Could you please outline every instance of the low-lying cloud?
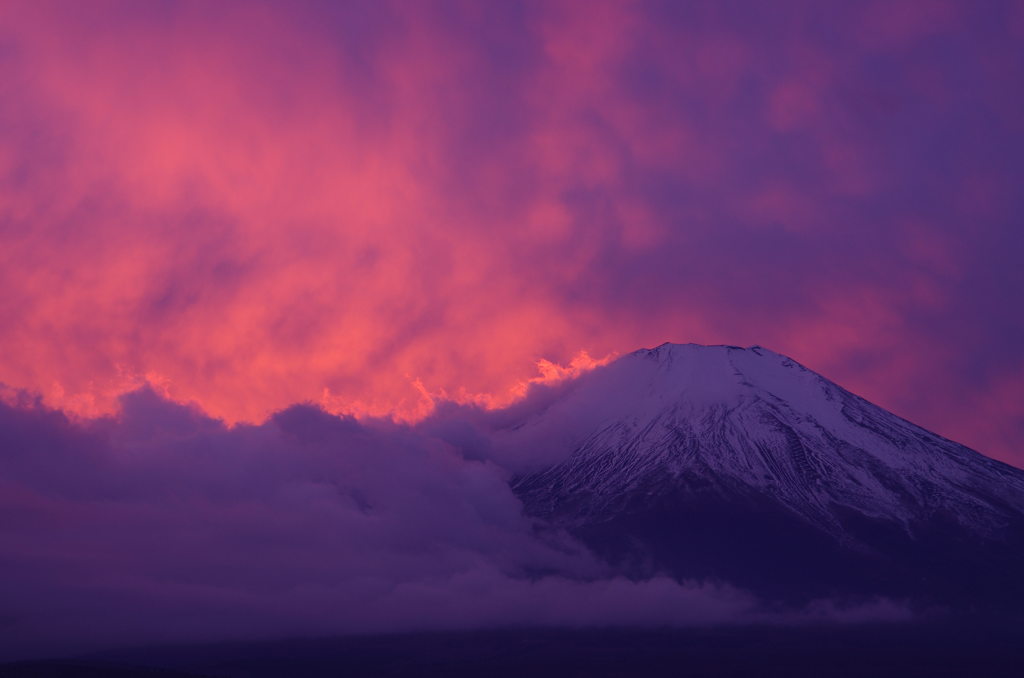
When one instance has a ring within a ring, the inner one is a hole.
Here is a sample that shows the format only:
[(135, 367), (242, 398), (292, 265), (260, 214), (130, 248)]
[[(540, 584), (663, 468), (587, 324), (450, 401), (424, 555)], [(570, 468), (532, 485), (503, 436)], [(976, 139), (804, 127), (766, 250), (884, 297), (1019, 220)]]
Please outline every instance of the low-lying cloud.
[[(662, 576), (638, 582), (617, 577), (568, 535), (535, 530), (507, 483), (510, 472), (491, 458), (485, 445), (461, 450), (449, 424), (446, 437), (384, 421), (360, 421), (328, 414), (313, 405), (294, 405), (260, 425), (228, 427), (195, 408), (171, 403), (148, 388), (123, 396), (120, 416), (76, 421), (23, 395), (0, 406), (0, 658), (54, 655), (135, 644), (518, 625), (676, 625), (788, 620), (765, 612), (757, 599), (722, 582), (678, 582)], [(810, 611), (813, 618), (842, 620), (851, 613), (821, 603)], [(898, 618), (891, 606), (867, 606), (853, 618)], [(467, 422), (462, 431), (484, 429)]]

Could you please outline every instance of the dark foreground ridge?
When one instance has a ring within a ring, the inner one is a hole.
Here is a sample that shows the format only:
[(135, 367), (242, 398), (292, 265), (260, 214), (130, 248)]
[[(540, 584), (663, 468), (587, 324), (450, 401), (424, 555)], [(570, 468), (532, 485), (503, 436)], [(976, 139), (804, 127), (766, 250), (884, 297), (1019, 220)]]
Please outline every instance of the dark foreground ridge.
[(319, 678), (342, 676), (405, 678), (533, 677), (651, 678), (719, 676), (730, 677), (898, 677), (975, 676), (1016, 678), (1024, 661), (1024, 633), (1012, 627), (985, 626), (885, 625), (848, 627), (711, 629), (650, 631), (628, 630), (524, 630), (433, 633), (146, 649), (61, 661), (0, 665), (1, 678), (263, 678), (296, 676)]

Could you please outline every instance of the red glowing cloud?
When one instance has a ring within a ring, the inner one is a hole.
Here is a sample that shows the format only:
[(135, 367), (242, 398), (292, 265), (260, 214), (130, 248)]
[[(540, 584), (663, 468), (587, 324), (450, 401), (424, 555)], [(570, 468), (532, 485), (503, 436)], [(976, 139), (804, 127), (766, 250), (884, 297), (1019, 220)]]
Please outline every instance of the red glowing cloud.
[(317, 401), (336, 411), (421, 417), (438, 397), (507, 404), (534, 378), (558, 380), (601, 358), (666, 340), (770, 345), (921, 424), (1021, 464), (1022, 402), (1021, 314), (1009, 311), (1021, 291), (1018, 181), (1024, 173), (1019, 83), (1024, 67), (1009, 15), (1004, 27), (957, 3), (888, 3), (809, 10), (796, 4), (730, 11), (716, 3), (541, 3), (537, 4), (347, 3), (342, 6), (281, 3), (11, 3), (0, 9), (0, 383), (41, 392), (49, 404), (86, 415), (113, 411), (120, 395), (146, 382), (228, 421), (258, 420), (294, 402)]

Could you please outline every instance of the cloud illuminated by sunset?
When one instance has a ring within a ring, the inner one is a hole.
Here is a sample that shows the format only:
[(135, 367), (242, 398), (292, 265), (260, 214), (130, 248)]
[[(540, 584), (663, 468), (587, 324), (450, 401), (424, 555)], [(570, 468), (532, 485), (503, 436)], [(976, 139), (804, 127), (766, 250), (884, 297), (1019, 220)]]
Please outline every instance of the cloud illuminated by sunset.
[(258, 421), (296, 402), (318, 402), (337, 412), (421, 418), (439, 397), (500, 407), (515, 400), (530, 383), (568, 378), (607, 357), (669, 340), (771, 346), (904, 416), (1002, 459), (1024, 464), (1024, 321), (1020, 312), (1022, 231), (1024, 16), (1019, 4), (938, 2), (826, 3), (613, 2), (463, 3), (260, 3), (4, 2), (0, 15), (0, 383), (42, 394), (47, 404), (86, 416), (116, 411), (119, 397), (145, 383), (228, 421)]

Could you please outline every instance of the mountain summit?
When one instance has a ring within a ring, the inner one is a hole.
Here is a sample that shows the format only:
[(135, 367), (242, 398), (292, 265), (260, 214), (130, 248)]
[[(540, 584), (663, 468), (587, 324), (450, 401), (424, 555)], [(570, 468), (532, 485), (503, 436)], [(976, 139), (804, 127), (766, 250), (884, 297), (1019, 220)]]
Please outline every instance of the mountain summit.
[(884, 595), (970, 606), (1024, 602), (1017, 575), (1024, 562), (1024, 473), (925, 430), (849, 392), (789, 358), (763, 348), (666, 344), (634, 352), (588, 375), (544, 411), (509, 434), (525, 440), (545, 437), (565, 446), (561, 461), (514, 479), (513, 486), (529, 513), (543, 523), (568, 530), (622, 572), (636, 577), (666, 571), (679, 578), (719, 578), (782, 600), (808, 600), (821, 595)]

